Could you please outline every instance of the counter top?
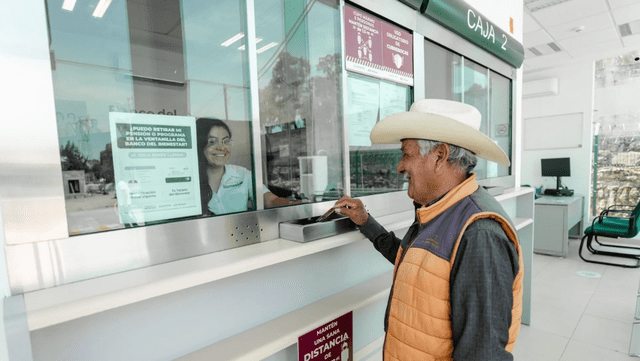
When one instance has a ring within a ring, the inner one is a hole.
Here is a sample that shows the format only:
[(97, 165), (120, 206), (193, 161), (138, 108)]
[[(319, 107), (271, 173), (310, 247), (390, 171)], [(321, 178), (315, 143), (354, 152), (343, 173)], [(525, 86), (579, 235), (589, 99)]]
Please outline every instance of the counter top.
[[(301, 243), (280, 239), (276, 239), (246, 246), (143, 268), (26, 293), (24, 295), (29, 330), (36, 330), (89, 315), (175, 292), (276, 264), (360, 241), (365, 241), (365, 237), (358, 231), (350, 232), (305, 243)], [(408, 228), (414, 220), (414, 210), (409, 210), (385, 216), (376, 217), (377, 221), (389, 231), (397, 231)], [(505, 200), (532, 192), (532, 188), (512, 188), (495, 197), (499, 201)], [(532, 223), (532, 218), (514, 218), (516, 231)]]
[[(358, 231), (350, 232), (305, 243), (300, 243), (282, 239), (278, 239), (158, 265), (36, 291), (24, 294), (25, 305), (30, 331), (39, 329), (111, 309), (193, 287), (315, 253), (364, 240), (366, 238)], [(378, 222), (390, 231), (397, 231), (409, 227), (414, 219), (414, 211), (407, 211), (376, 218)]]

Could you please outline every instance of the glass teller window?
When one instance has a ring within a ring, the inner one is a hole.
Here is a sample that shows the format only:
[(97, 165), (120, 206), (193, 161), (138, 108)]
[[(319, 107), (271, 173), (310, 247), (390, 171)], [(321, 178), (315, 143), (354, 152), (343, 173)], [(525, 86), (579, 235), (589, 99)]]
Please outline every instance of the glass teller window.
[[(198, 0), (135, 1), (105, 1), (77, 2), (71, 9), (59, 2), (47, 1), (47, 7), (54, 92), (69, 234), (79, 234), (216, 214), (225, 214), (255, 209), (249, 102), (248, 52), (241, 49), (246, 43), (246, 6), (243, 1), (229, 0), (210, 1)], [(219, 179), (210, 174), (222, 166), (226, 175)], [(212, 145), (206, 138), (220, 137), (220, 142)], [(219, 119), (213, 126), (202, 119)], [(236, 206), (227, 207), (229, 201)], [(223, 138), (233, 139), (224, 143)]]
[(342, 58), (340, 36), (340, 13), (337, 1), (303, 1), (299, 0), (283, 1), (266, 0), (255, 2), (257, 55), (260, 108), (260, 131), (264, 148), (263, 170), (265, 186), (275, 195), (292, 200), (323, 201), (343, 193), (343, 171), (341, 93)]
[[(500, 146), (510, 159), (512, 150), (512, 80), (486, 67), (453, 52), (425, 38), (425, 93), (427, 98), (443, 99), (459, 101), (472, 105), (478, 109), (482, 117), (480, 130)], [(511, 167), (502, 165), (479, 158), (474, 172), (480, 180), (506, 177), (511, 175)]]

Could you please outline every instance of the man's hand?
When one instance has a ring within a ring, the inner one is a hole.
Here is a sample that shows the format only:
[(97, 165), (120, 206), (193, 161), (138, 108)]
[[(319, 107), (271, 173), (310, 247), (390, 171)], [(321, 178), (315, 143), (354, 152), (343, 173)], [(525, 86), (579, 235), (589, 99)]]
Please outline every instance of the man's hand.
[(365, 224), (369, 217), (369, 215), (361, 201), (357, 199), (354, 199), (346, 195), (345, 195), (335, 203), (334, 207), (337, 213), (343, 214), (351, 219), (355, 224), (360, 226)]

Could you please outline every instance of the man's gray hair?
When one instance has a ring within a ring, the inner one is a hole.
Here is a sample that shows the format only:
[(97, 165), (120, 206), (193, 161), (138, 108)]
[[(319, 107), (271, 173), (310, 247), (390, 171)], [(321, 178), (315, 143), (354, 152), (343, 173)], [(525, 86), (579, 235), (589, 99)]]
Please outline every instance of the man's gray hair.
[[(471, 173), (477, 164), (477, 158), (475, 154), (464, 148), (450, 144), (449, 143), (450, 152), (448, 162), (458, 166), (468, 175)], [(420, 148), (420, 153), (423, 157), (428, 154), (436, 148), (441, 142), (422, 139), (418, 139), (417, 142)]]

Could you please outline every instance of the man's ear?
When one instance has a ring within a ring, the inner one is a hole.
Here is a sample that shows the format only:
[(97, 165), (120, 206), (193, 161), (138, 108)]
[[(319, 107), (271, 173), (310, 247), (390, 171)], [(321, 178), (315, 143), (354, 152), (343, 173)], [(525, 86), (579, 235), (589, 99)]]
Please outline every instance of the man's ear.
[(448, 159), (450, 154), (450, 149), (448, 143), (440, 143), (432, 152), (435, 156), (435, 170), (438, 171), (442, 169), (448, 163)]

